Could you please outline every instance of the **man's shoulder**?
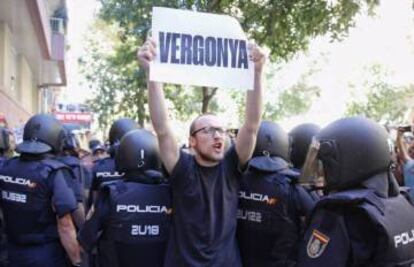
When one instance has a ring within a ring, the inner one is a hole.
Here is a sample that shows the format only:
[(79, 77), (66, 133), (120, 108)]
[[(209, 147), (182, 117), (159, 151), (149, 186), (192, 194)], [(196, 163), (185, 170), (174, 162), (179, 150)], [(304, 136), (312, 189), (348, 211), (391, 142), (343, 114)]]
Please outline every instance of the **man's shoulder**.
[(183, 174), (184, 173), (189, 173), (187, 172), (193, 168), (189, 167), (192, 165), (195, 160), (193, 155), (191, 153), (181, 150), (179, 152), (179, 157), (177, 162), (169, 176), (172, 177), (179, 176)]
[(186, 167), (192, 164), (195, 160), (195, 156), (192, 154), (186, 151), (180, 150), (179, 155), (179, 157), (176, 165), (174, 169), (175, 169), (180, 166), (181, 167)]

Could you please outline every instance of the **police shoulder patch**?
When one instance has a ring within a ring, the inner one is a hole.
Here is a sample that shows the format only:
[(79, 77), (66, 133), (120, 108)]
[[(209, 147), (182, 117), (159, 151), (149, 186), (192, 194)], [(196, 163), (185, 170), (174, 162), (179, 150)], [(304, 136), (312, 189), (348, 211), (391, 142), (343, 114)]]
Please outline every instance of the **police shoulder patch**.
[(310, 258), (316, 258), (320, 256), (323, 253), (329, 242), (330, 238), (316, 229), (314, 229), (311, 236), (310, 237), (307, 246), (307, 253)]

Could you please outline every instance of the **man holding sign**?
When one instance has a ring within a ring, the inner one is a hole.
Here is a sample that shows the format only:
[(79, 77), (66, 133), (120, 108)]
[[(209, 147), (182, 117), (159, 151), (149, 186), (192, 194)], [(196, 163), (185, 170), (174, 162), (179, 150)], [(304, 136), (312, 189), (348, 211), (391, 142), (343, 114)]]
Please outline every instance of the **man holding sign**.
[[(175, 42), (176, 47), (179, 39), (189, 32), (179, 33), (179, 29), (173, 29), (179, 34), (175, 37), (165, 35), (168, 30), (162, 31), (153, 30), (157, 41), (149, 40), (139, 49), (137, 55), (140, 65), (147, 71), (151, 72), (148, 83), (149, 91), (149, 106), (152, 123), (158, 137), (162, 161), (170, 177), (171, 186), (173, 191), (173, 223), (164, 266), (172, 267), (201, 266), (212, 266), (217, 267), (226, 266), (242, 266), (235, 237), (237, 218), (238, 195), (240, 169), (244, 167), (252, 155), (261, 118), (262, 108), (262, 75), (265, 59), (264, 53), (256, 46), (250, 46), (246, 69), (243, 64), (235, 63), (235, 68), (253, 71), (253, 90), (247, 91), (245, 122), (239, 130), (235, 144), (226, 153), (224, 148), (225, 138), (225, 131), (223, 123), (217, 116), (210, 114), (204, 114), (196, 118), (191, 124), (189, 142), (194, 156), (179, 150), (169, 122), (162, 84), (153, 80), (161, 81), (163, 77), (154, 77), (155, 64), (169, 64), (168, 62), (162, 63), (161, 60), (169, 61), (167, 57), (160, 60), (161, 55), (167, 44), (159, 44), (160, 38), (172, 38), (169, 42)], [(207, 62), (205, 56), (211, 57), (213, 44), (206, 45), (208, 35), (204, 36), (200, 33), (192, 36), (193, 45), (197, 35), (201, 38), (209, 52), (197, 52), (197, 60), (200, 60), (199, 55), (204, 54), (203, 63)], [(208, 14), (204, 14), (179, 10), (178, 13), (183, 12), (191, 13), (187, 18), (201, 14), (206, 24), (212, 23), (207, 18)], [(225, 59), (221, 58), (222, 66), (210, 67), (222, 72)], [(178, 70), (172, 70), (175, 74), (185, 70), (177, 63)], [(201, 81), (194, 84), (211, 86), (211, 81), (206, 85)], [(182, 57), (176, 54), (172, 56), (182, 62)], [(174, 48), (169, 52), (176, 53), (180, 48)], [(194, 63), (193, 50), (190, 62)], [(227, 65), (232, 66), (232, 57)], [(230, 40), (235, 38), (228, 38), (227, 42), (228, 48)], [(193, 72), (187, 72), (187, 76), (192, 76)], [(209, 76), (214, 72), (207, 70)], [(178, 21), (169, 19), (169, 23), (174, 25), (171, 21)], [(242, 49), (238, 44), (238, 52)], [(212, 30), (219, 31), (214, 26)], [(216, 19), (219, 15), (212, 15)], [(186, 56), (191, 52), (186, 51)], [(237, 53), (242, 56), (242, 51)], [(219, 42), (217, 37), (215, 44)], [(238, 77), (242, 80), (246, 77)], [(239, 62), (243, 61), (241, 56)]]

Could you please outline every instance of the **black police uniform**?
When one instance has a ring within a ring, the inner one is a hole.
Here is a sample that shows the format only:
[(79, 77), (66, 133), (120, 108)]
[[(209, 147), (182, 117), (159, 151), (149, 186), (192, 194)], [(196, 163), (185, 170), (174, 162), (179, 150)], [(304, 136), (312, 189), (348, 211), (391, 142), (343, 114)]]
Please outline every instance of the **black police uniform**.
[(303, 233), (305, 216), (309, 214), (315, 203), (308, 193), (297, 182), (299, 173), (292, 171), (285, 160), (279, 157), (271, 157), (263, 156), (250, 159), (247, 171), (243, 176), (239, 197), (238, 223), (237, 236), (243, 263), (245, 267), (288, 266), (293, 266), (296, 262), (299, 242)]
[[(387, 141), (389, 137), (387, 132), (382, 126), (371, 120), (361, 117), (352, 117), (335, 121), (322, 130), (316, 137), (317, 146), (312, 146), (311, 152), (317, 151), (316, 157), (312, 156), (307, 160), (317, 160), (322, 164), (325, 175), (325, 188), (330, 194), (319, 201), (312, 213), (310, 223), (300, 248), (298, 266), (373, 266), (377, 267), (386, 266), (405, 266), (410, 267), (414, 265), (414, 205), (406, 192), (401, 193), (397, 183), (390, 170), (391, 160), (390, 148)], [(315, 161), (308, 161), (304, 166), (317, 166)]]
[(0, 157), (0, 169), (2, 167), (4, 163), (7, 159), (6, 157)]
[[(88, 207), (95, 206), (94, 209), (98, 209), (97, 208), (94, 202), (96, 201), (96, 196), (100, 190), (103, 186), (122, 179), (123, 174), (115, 170), (115, 161), (113, 157), (106, 158), (95, 161), (92, 170), (92, 182), (91, 187), (89, 193), (88, 203)], [(99, 239), (96, 249), (97, 249), (97, 256), (95, 252), (90, 254), (91, 261), (98, 262), (100, 267), (110, 267), (115, 265), (116, 261), (115, 256), (113, 252), (114, 248), (112, 243), (108, 242), (104, 239)]]
[(71, 181), (73, 185), (73, 190), (75, 194), (77, 201), (86, 204), (86, 197), (84, 193), (84, 189), (86, 186), (85, 184), (87, 179), (86, 174), (87, 176), (87, 172), (82, 165), (80, 160), (76, 157), (68, 155), (64, 155), (66, 156), (61, 156), (57, 158), (60, 161), (66, 165), (71, 169), (71, 172), (67, 172), (68, 177), (67, 178), (67, 179), (71, 179)]
[(62, 173), (63, 164), (51, 159), (40, 159), (28, 160), (21, 157), (11, 159), (5, 162), (0, 172), (1, 205), (5, 220), (8, 239), (8, 247), (10, 266), (22, 267), (27, 266), (65, 266), (65, 252), (60, 243), (57, 228), (57, 221), (56, 216), (61, 217), (75, 210), (77, 206), (73, 193), (67, 185)]
[(389, 266), (413, 266), (414, 262), (414, 205), (407, 194), (399, 194), (395, 197), (385, 198), (381, 197), (374, 191), (370, 189), (356, 189), (353, 190), (335, 193), (323, 198), (317, 205), (313, 213), (309, 230), (304, 238), (304, 242), (300, 251), (300, 266)]
[(104, 184), (110, 183), (114, 181), (122, 179), (123, 175), (123, 173), (121, 173), (115, 170), (115, 162), (114, 158), (110, 157), (102, 159), (101, 159), (94, 162), (93, 171), (92, 170), (93, 175), (91, 189), (91, 191), (98, 191), (100, 187)]
[[(127, 177), (123, 180), (113, 182), (104, 186), (101, 191), (95, 204), (95, 211), (91, 218), (85, 224), (78, 237), (80, 243), (84, 249), (90, 251), (98, 238), (98, 232), (103, 231), (100, 238), (112, 243), (116, 253), (116, 266), (124, 267), (135, 266), (143, 266), (154, 267), (163, 265), (165, 250), (171, 219), (171, 195), (169, 186), (164, 184), (157, 184), (162, 180), (160, 174), (155, 172), (148, 172), (137, 176)], [(100, 253), (113, 253), (106, 251), (100, 251)]]
[(102, 159), (94, 162), (94, 165), (92, 173), (92, 183), (90, 193), (90, 197), (89, 204), (94, 204), (92, 203), (95, 199), (94, 193), (98, 192), (101, 185), (117, 180), (122, 179), (122, 173), (118, 173), (115, 169), (115, 163), (114, 158), (119, 146), (120, 142), (124, 135), (131, 131), (135, 130), (139, 128), (137, 123), (131, 119), (127, 118), (121, 118), (113, 122), (109, 131), (109, 139), (110, 147), (108, 151), (111, 157)]

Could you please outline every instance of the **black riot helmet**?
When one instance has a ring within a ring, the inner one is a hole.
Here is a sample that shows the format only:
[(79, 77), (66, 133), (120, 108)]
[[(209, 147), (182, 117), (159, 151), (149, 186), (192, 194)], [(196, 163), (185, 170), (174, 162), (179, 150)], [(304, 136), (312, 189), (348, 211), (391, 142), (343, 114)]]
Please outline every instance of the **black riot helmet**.
[(298, 125), (289, 132), (290, 142), (291, 147), (290, 148), (290, 158), (293, 165), (296, 169), (301, 169), (305, 161), (308, 148), (311, 142), (313, 137), (320, 131), (320, 127), (318, 125), (310, 123), (306, 123)]
[(18, 145), (16, 149), (17, 153), (42, 154), (48, 152), (59, 153), (62, 147), (62, 141), (64, 137), (64, 131), (62, 126), (53, 116), (46, 114), (39, 114), (31, 117), (24, 127), (23, 142)]
[(93, 151), (96, 146), (102, 146), (101, 142), (99, 141), (101, 140), (95, 139), (91, 139), (88, 144), (89, 149), (92, 151)]
[[(388, 141), (389, 136), (384, 127), (369, 119), (360, 116), (337, 120), (320, 131), (316, 138), (317, 146), (312, 145), (312, 147), (317, 147), (317, 158), (322, 164), (325, 175), (326, 188), (328, 191), (337, 190), (343, 190), (360, 186), (363, 182), (377, 174), (383, 173), (389, 171), (391, 163), (391, 158), (390, 147)], [(306, 162), (305, 165), (312, 166)]]
[(110, 129), (109, 134), (109, 141), (111, 146), (114, 145), (118, 144), (123, 136), (130, 131), (134, 130), (139, 128), (138, 124), (134, 121), (132, 119), (126, 118), (122, 118), (113, 122)]
[(116, 170), (120, 172), (130, 172), (137, 171), (142, 172), (148, 170), (160, 170), (161, 165), (159, 152), (158, 143), (156, 136), (149, 131), (143, 129), (139, 129), (130, 132), (125, 135), (122, 139), (117, 152), (115, 156), (115, 162)]
[(7, 129), (3, 127), (0, 127), (0, 153), (3, 153), (9, 150), (10, 146), (9, 133)]
[(288, 135), (281, 126), (275, 123), (268, 121), (262, 121), (259, 130), (257, 137), (255, 151), (254, 149), (253, 157), (266, 156), (280, 157), (289, 162), (289, 139)]

